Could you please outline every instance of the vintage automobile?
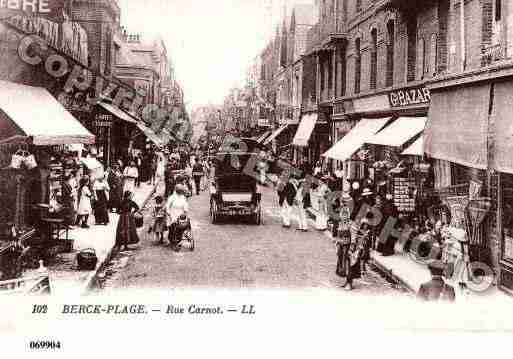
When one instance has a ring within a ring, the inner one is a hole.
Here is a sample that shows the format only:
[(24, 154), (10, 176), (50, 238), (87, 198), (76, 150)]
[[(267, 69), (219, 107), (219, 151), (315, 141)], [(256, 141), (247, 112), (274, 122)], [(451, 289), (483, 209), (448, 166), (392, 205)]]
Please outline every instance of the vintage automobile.
[(210, 188), (210, 212), (211, 222), (215, 224), (219, 222), (222, 217), (239, 216), (250, 217), (254, 224), (259, 225), (262, 223), (261, 195), (257, 189), (257, 179), (244, 171), (246, 165), (255, 155), (253, 151), (248, 151), (246, 146), (245, 151), (220, 149), (214, 160), (214, 165), (213, 176)]

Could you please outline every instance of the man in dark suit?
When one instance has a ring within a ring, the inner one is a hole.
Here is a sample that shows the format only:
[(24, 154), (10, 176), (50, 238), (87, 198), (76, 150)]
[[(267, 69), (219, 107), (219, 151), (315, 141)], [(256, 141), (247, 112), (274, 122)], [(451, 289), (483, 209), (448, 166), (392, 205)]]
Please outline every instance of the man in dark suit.
[(443, 277), (444, 265), (441, 261), (437, 260), (433, 260), (428, 265), (432, 278), (429, 282), (422, 284), (417, 295), (418, 299), (425, 301), (435, 301), (442, 300), (451, 302), (455, 302), (455, 291), (453, 287), (445, 283)]

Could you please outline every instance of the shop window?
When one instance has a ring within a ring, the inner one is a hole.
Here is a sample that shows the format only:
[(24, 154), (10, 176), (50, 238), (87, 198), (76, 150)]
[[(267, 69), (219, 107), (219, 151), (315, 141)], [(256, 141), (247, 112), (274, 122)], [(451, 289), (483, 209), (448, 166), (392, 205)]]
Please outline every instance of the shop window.
[(359, 95), (360, 91), (361, 79), (361, 47), (360, 40), (358, 37), (355, 42), (355, 74), (354, 78), (355, 80), (354, 89), (354, 93)]
[(389, 87), (393, 85), (394, 73), (394, 55), (395, 33), (395, 26), (393, 21), (389, 21), (387, 25), (387, 33), (388, 37), (387, 41), (386, 72), (386, 86)]
[(373, 29), (371, 32), (372, 43), (371, 48), (371, 60), (370, 64), (371, 68), (370, 75), (370, 88), (372, 89), (376, 89), (377, 81), (377, 30)]

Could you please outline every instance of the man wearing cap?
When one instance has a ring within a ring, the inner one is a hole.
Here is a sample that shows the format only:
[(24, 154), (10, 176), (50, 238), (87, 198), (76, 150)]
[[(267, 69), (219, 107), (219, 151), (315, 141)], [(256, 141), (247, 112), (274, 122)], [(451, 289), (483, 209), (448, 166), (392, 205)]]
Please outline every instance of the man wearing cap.
[(443, 300), (451, 302), (455, 302), (455, 292), (453, 287), (445, 283), (444, 278), (443, 280), (444, 265), (441, 261), (437, 260), (432, 260), (428, 265), (432, 278), (429, 282), (422, 284), (417, 295), (417, 298), (423, 301), (434, 301)]

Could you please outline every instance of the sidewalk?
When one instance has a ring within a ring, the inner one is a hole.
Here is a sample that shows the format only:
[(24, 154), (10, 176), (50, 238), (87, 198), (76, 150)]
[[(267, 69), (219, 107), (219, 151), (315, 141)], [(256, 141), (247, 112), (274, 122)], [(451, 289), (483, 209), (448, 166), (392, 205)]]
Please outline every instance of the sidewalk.
[[(427, 266), (420, 263), (416, 262), (406, 254), (398, 253), (392, 256), (383, 256), (375, 251), (371, 251), (371, 261), (382, 274), (393, 281), (398, 283), (413, 294), (417, 293), (421, 285), (431, 280), (430, 272)], [(452, 279), (445, 282), (454, 287), (457, 301), (465, 301), (485, 299), (490, 301), (490, 298), (507, 301), (512, 300), (507, 294), (499, 290), (495, 284), (489, 289), (483, 293), (472, 293), (469, 295), (463, 292), (459, 287), (457, 281)], [(318, 212), (313, 208), (308, 208), (307, 213), (314, 222)], [(326, 231), (325, 234), (328, 239), (332, 239), (331, 231)]]
[[(106, 226), (92, 226), (88, 229), (79, 228), (69, 231), (69, 238), (74, 239), (74, 252), (70, 254), (62, 254), (58, 256), (59, 265), (49, 267), (51, 293), (59, 295), (82, 295), (86, 293), (94, 283), (97, 275), (100, 270), (111, 258), (115, 243), (116, 231), (119, 215), (115, 214), (110, 214), (110, 224)], [(95, 270), (91, 271), (78, 271), (76, 268), (76, 253), (81, 250), (87, 248), (91, 248), (95, 249), (98, 259), (98, 263)], [(155, 186), (144, 183), (134, 194), (134, 201), (142, 208), (152, 196), (157, 186)], [(28, 271), (24, 275), (29, 276), (33, 275), (33, 271)]]

